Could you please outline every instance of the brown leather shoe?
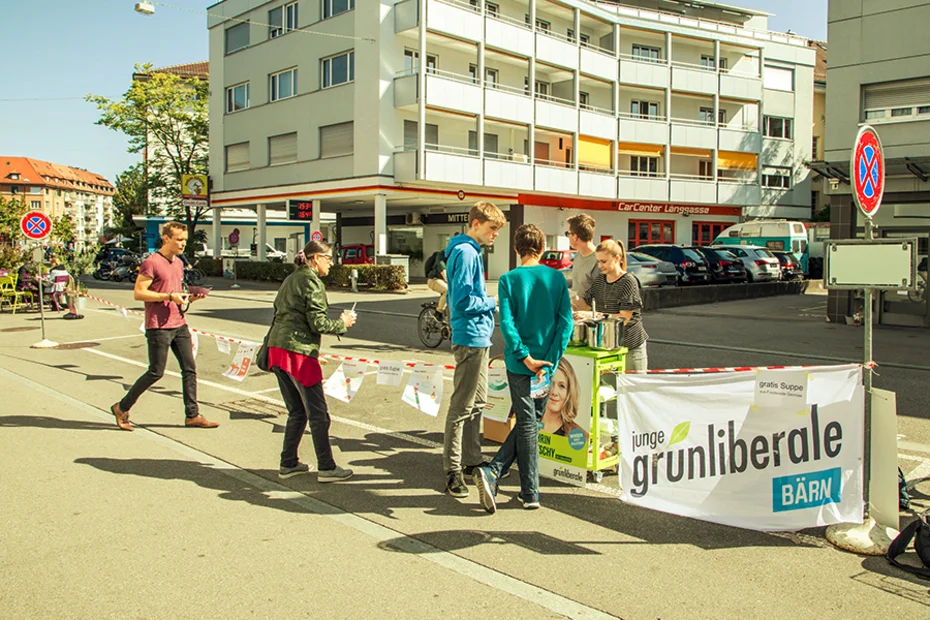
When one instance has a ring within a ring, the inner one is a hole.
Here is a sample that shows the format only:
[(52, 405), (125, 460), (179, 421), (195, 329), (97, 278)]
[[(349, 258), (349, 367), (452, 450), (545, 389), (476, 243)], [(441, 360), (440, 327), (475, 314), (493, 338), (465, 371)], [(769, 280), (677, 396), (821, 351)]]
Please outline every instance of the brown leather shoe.
[(115, 417), (118, 427), (123, 430), (130, 431), (134, 430), (129, 421), (129, 413), (121, 410), (119, 406), (119, 401), (111, 406), (111, 411)]
[(219, 426), (219, 423), (209, 421), (201, 415), (198, 415), (197, 417), (185, 419), (185, 427), (208, 428), (215, 428)]

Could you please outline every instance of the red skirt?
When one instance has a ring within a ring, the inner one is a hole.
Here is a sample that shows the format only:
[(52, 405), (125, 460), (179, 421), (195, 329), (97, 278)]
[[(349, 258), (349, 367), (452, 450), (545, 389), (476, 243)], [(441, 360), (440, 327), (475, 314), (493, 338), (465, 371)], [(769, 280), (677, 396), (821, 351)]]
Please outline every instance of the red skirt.
[(311, 387), (322, 381), (323, 377), (322, 369), (318, 359), (281, 348), (269, 347), (268, 351), (269, 357), (269, 366), (280, 368), (295, 378), (305, 387)]

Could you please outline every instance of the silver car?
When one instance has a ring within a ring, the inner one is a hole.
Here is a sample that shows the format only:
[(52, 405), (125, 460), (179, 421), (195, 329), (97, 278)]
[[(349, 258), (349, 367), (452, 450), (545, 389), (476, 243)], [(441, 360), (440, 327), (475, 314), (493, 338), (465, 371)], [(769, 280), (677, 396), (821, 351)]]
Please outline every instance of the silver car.
[(678, 273), (673, 263), (661, 260), (647, 254), (636, 252), (628, 252), (627, 257), (627, 270), (633, 273), (639, 280), (643, 287), (676, 286), (678, 281)]
[(748, 282), (754, 282), (778, 280), (781, 278), (781, 270), (779, 260), (766, 248), (761, 246), (741, 245), (717, 245), (711, 247), (728, 251), (737, 256), (743, 263), (746, 269)]

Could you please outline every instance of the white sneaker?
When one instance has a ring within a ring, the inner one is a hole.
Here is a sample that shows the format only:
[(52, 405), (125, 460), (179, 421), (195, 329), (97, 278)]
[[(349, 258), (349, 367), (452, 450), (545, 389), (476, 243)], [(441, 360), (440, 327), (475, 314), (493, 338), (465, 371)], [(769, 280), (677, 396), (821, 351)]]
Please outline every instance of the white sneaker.
[(541, 507), (538, 500), (530, 501), (525, 500), (523, 497), (518, 496), (519, 501), (523, 504), (524, 509), (530, 510), (533, 509), (538, 509)]
[(318, 476), (318, 481), (321, 483), (329, 483), (343, 481), (347, 480), (352, 477), (354, 472), (350, 469), (340, 467), (336, 465), (336, 468), (332, 470), (320, 470)]

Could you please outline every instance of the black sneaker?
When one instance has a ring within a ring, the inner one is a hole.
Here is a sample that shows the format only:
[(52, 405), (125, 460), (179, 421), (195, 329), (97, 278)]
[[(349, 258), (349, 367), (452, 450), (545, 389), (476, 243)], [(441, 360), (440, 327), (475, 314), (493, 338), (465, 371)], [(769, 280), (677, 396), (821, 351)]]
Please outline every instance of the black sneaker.
[(465, 483), (464, 477), (461, 471), (449, 473), (445, 492), (454, 497), (463, 498), (469, 496), (469, 490)]

